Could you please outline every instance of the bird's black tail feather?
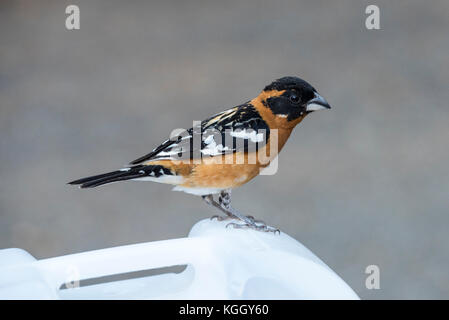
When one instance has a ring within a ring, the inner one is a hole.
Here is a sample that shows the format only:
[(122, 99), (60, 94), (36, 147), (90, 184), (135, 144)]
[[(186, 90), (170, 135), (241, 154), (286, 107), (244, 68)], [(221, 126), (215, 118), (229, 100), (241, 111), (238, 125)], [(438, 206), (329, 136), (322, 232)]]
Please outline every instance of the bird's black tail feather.
[(139, 165), (124, 169), (80, 179), (70, 182), (67, 184), (76, 185), (80, 185), (80, 188), (91, 188), (110, 183), (119, 181), (128, 180), (145, 177), (146, 176), (159, 177), (162, 175), (172, 175), (172, 172), (168, 169), (160, 165)]

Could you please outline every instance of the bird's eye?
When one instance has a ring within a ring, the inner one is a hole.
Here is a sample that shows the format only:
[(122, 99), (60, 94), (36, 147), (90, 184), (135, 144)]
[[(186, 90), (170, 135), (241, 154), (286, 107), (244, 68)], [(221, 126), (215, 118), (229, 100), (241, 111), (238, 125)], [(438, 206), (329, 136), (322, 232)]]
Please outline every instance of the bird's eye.
[(294, 103), (298, 103), (300, 99), (298, 95), (294, 94), (293, 93), (290, 97), (290, 101)]

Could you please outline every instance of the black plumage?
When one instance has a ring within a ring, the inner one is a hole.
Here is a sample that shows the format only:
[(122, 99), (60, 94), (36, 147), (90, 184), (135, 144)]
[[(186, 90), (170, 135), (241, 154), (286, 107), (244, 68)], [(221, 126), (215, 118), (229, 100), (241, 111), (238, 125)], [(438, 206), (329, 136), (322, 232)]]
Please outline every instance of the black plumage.
[(156, 178), (162, 175), (173, 175), (173, 173), (168, 169), (160, 165), (137, 165), (125, 169), (114, 171), (107, 173), (84, 178), (70, 182), (67, 184), (76, 185), (80, 185), (81, 188), (91, 188), (99, 186), (105, 184), (113, 182), (133, 179), (146, 177), (150, 176)]

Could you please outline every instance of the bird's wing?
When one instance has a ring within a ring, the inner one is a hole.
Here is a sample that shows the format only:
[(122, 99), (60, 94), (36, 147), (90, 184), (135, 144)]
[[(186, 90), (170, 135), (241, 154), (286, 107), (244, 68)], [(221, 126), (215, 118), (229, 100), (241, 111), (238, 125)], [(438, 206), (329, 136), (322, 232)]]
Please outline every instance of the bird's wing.
[(196, 159), (200, 157), (211, 156), (218, 156), (243, 151), (249, 152), (258, 150), (267, 143), (269, 136), (269, 128), (256, 109), (249, 103), (244, 104), (227, 110), (213, 116), (201, 122), (202, 124), (185, 131), (175, 138), (170, 139), (166, 141), (146, 155), (135, 160), (130, 163), (134, 165), (149, 161), (160, 160), (175, 160)]

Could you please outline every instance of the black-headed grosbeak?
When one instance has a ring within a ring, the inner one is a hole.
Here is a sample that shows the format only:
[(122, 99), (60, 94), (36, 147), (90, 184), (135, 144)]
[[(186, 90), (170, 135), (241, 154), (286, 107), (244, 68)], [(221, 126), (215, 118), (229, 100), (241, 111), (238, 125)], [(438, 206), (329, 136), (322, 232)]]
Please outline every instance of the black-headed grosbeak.
[[(252, 179), (276, 157), (286, 142), (295, 126), (312, 112), (323, 109), (330, 109), (329, 105), (309, 83), (297, 77), (284, 77), (271, 83), (255, 98), (248, 102), (215, 115), (199, 123), (164, 142), (148, 154), (131, 162), (130, 166), (116, 171), (72, 181), (68, 184), (78, 185), (82, 188), (90, 188), (109, 183), (126, 180), (146, 180), (175, 185), (174, 190), (181, 191), (201, 196), (209, 204), (224, 212), (226, 217), (216, 217), (221, 220), (230, 218), (242, 220), (243, 224), (231, 223), (234, 227), (242, 227), (265, 231), (280, 231), (266, 225), (250, 216), (246, 216), (231, 207), (231, 189), (241, 186)], [(218, 193), (218, 202), (213, 198)]]

